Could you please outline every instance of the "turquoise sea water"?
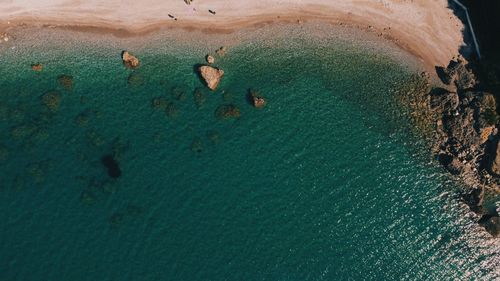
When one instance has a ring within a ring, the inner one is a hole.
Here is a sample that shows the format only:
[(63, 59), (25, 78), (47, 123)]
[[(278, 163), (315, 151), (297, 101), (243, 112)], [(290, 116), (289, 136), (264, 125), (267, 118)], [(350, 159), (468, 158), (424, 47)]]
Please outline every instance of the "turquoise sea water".
[[(455, 184), (431, 158), (423, 142), (413, 132), (407, 110), (397, 102), (402, 89), (418, 72), (365, 41), (328, 40), (319, 42), (298, 36), (285, 41), (278, 38), (264, 41), (246, 40), (231, 44), (228, 54), (215, 63), (227, 72), (217, 92), (207, 92), (194, 70), (209, 50), (215, 50), (218, 45), (143, 41), (112, 40), (79, 42), (68, 35), (33, 42), (20, 35), (17, 42), (1, 46), (0, 91), (0, 280), (426, 280), (498, 279), (498, 252), (455, 197)], [(125, 69), (120, 60), (120, 50), (132, 48), (143, 64), (136, 70)], [(241, 118), (221, 120), (214, 115), (217, 107), (230, 103), (240, 108)], [(247, 103), (246, 94), (249, 88), (257, 89), (267, 100), (266, 107), (258, 111)], [(102, 162), (104, 157), (115, 160), (120, 170), (111, 177)], [(74, 85), (66, 88), (58, 82), (59, 75), (72, 75)], [(30, 64), (41, 62), (45, 67), (39, 74), (31, 70)], [(51, 97), (52, 109), (46, 106), (47, 97)], [(199, 89), (197, 102), (192, 94)]]

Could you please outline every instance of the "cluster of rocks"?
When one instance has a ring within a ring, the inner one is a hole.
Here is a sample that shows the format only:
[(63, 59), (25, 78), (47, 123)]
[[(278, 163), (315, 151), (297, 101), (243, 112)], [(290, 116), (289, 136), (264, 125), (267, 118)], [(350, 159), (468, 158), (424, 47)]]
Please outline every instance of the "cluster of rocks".
[[(483, 199), (486, 188), (496, 188), (500, 169), (500, 146), (498, 140), (496, 125), (499, 117), (496, 112), (496, 102), (494, 96), (490, 93), (480, 90), (480, 86), (473, 72), (463, 59), (459, 58), (451, 61), (446, 68), (440, 67), (436, 68), (438, 75), (447, 88), (434, 88), (430, 94), (430, 107), (436, 114), (436, 138), (434, 150), (439, 160), (449, 172), (460, 177), (469, 188), (463, 195), (464, 201), (476, 212), (483, 215), (481, 222), (489, 232), (496, 236), (500, 234), (497, 228), (489, 226), (498, 224), (498, 214), (483, 209)], [(497, 151), (496, 155), (490, 152)]]

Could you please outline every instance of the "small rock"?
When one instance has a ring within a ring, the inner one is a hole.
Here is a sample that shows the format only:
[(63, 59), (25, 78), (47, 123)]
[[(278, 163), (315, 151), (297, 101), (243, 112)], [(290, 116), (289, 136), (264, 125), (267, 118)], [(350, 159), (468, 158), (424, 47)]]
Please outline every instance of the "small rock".
[(191, 4), (193, 0), (184, 0), (184, 2), (188, 5), (190, 5)]
[(140, 63), (138, 58), (133, 55), (127, 51), (123, 51), (122, 54), (122, 58), (124, 65), (130, 68), (134, 68), (138, 67)]
[(220, 81), (224, 74), (224, 71), (220, 69), (209, 66), (202, 66), (198, 68), (201, 75), (209, 89), (213, 90), (212, 91), (216, 89), (220, 82)]
[(207, 55), (206, 58), (207, 63), (212, 64), (216, 63), (215, 62), (215, 58), (213, 56), (209, 55)]
[(37, 64), (32, 64), (31, 67), (32, 70), (38, 72), (42, 71), (43, 69), (43, 65), (40, 63), (35, 63)]
[(249, 96), (253, 106), (257, 108), (261, 108), (265, 106), (266, 102), (264, 98), (264, 97), (261, 96), (259, 92), (252, 90), (251, 90), (249, 94)]

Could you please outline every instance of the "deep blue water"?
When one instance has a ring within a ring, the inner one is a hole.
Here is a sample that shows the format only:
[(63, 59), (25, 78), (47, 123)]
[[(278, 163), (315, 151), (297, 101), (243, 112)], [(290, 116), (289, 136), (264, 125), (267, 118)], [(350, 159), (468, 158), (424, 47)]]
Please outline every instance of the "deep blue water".
[[(204, 48), (175, 49), (145, 43), (134, 51), (143, 64), (136, 70), (125, 69), (118, 54), (127, 44), (91, 43), (67, 46), (58, 41), (46, 48), (25, 44), (2, 46), (0, 61), (0, 280), (402, 280), (443, 280), (494, 279), (497, 275), (498, 254), (483, 244), (483, 237), (453, 194), (455, 184), (432, 159), (423, 142), (413, 131), (408, 111), (398, 102), (402, 87), (413, 80), (417, 71), (386, 54), (360, 48), (363, 43), (345, 42), (316, 43), (298, 39), (283, 43), (242, 42), (232, 46), (226, 56), (216, 60), (226, 73), (217, 92), (208, 92), (192, 68), (207, 54)], [(241, 118), (222, 120), (215, 117), (217, 106), (231, 103), (240, 109)], [(258, 90), (268, 100), (265, 109), (255, 109), (245, 100), (249, 88)], [(121, 173), (117, 178), (110, 177), (101, 160), (107, 154), (115, 160)], [(66, 88), (57, 81), (62, 74), (73, 76), (73, 86)], [(49, 93), (61, 100), (51, 108), (46, 107), (43, 96)], [(30, 64), (42, 62), (45, 68), (39, 73), (31, 71)], [(193, 94), (197, 88), (202, 93), (197, 106)]]

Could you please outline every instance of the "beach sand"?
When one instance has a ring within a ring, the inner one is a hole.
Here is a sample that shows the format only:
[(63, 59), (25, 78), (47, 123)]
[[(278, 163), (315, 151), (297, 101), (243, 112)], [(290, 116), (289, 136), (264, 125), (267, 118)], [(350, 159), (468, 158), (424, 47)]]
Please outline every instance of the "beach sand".
[(260, 27), (277, 21), (298, 24), (313, 19), (336, 25), (347, 25), (369, 30), (380, 36), (393, 41), (422, 60), (429, 68), (438, 65), (446, 65), (450, 59), (457, 55), (460, 47), (463, 43), (462, 29), (463, 25), (448, 7), (447, 0), (299, 0), (278, 1), (261, 0), (243, 1), (213, 0), (208, 1), (196, 0), (190, 5), (181, 0), (150, 0), (136, 1), (126, 0), (122, 1), (72, 0), (42, 0), (38, 1), (20, 0), (0, 0), (0, 31), (8, 32), (20, 26), (62, 27), (94, 32), (108, 32), (118, 36), (136, 36), (163, 28), (177, 27), (186, 30), (200, 30), (206, 33), (225, 33), (246, 27)]

